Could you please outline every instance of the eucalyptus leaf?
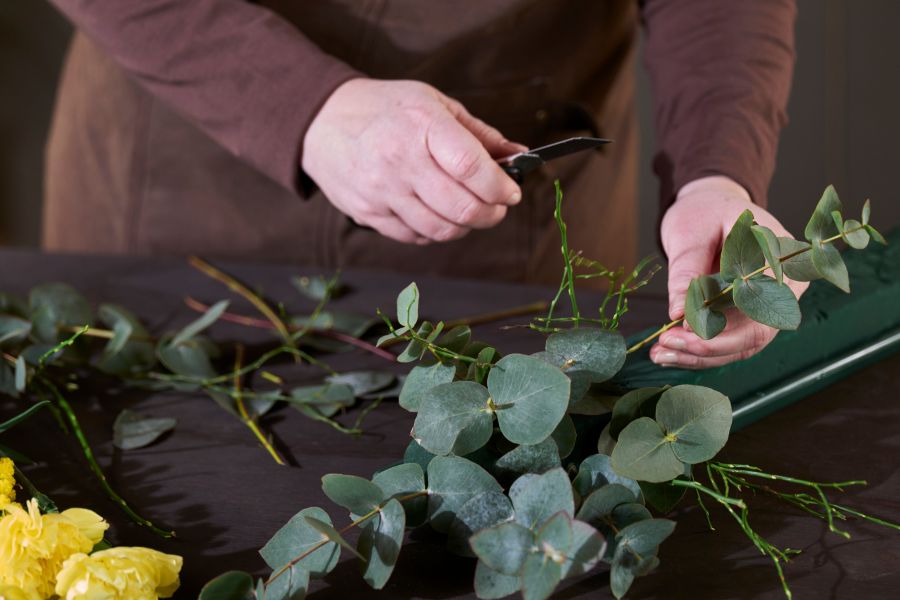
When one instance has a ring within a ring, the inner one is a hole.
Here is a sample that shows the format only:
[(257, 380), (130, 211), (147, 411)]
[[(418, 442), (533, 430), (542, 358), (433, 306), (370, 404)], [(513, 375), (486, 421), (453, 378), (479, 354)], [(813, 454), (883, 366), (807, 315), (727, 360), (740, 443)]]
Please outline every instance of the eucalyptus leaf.
[(534, 542), (534, 533), (528, 528), (514, 521), (508, 521), (483, 529), (471, 537), (470, 542), (472, 550), (482, 562), (492, 569), (503, 574), (513, 576), (519, 574)]
[(787, 237), (779, 237), (780, 255), (783, 257), (797, 254), (787, 259), (782, 262), (783, 272), (787, 277), (796, 281), (813, 281), (823, 277), (816, 268), (812, 261), (811, 245), (807, 242), (800, 241)]
[(669, 386), (651, 387), (634, 389), (623, 395), (614, 406), (610, 423), (610, 435), (616, 439), (624, 427), (637, 418), (644, 416), (651, 417), (655, 415), (656, 405), (661, 395)]
[(124, 409), (118, 415), (113, 425), (113, 444), (123, 450), (142, 448), (151, 444), (164, 434), (175, 428), (177, 422), (174, 418), (162, 417), (156, 418), (144, 416), (128, 409)]
[(861, 219), (863, 225), (868, 225), (869, 223), (871, 211), (871, 203), (868, 198), (864, 203), (862, 208)]
[(385, 389), (389, 386), (396, 380), (396, 376), (392, 373), (387, 371), (351, 371), (328, 376), (324, 380), (333, 384), (345, 384), (350, 386), (354, 395), (358, 397)]
[(617, 506), (624, 504), (634, 503), (636, 499), (634, 491), (619, 484), (608, 484), (592, 492), (585, 499), (576, 516), (580, 520), (595, 526), (601, 526), (609, 516), (610, 517)]
[(813, 265), (822, 276), (825, 279), (843, 291), (849, 294), (849, 275), (845, 264), (838, 250), (832, 244), (822, 244), (819, 242), (813, 242), (811, 250), (811, 256)]
[(577, 434), (574, 422), (571, 417), (567, 414), (563, 418), (551, 434), (551, 438), (557, 446), (559, 458), (567, 458), (574, 450), (577, 439)]
[[(384, 470), (374, 475), (372, 480), (382, 491), (385, 498), (395, 498), (400, 499), (416, 493), (422, 493), (426, 492), (425, 480), (423, 468), (418, 464), (413, 462), (399, 464)], [(414, 527), (423, 524), (427, 518), (427, 497), (423, 495), (415, 498), (402, 500), (402, 505), (406, 513), (406, 521), (408, 526)]]
[(553, 334), (548, 337), (546, 343), (546, 352), (559, 358), (561, 368), (567, 373), (582, 372), (587, 374), (592, 382), (596, 383), (608, 380), (620, 370), (624, 364), (626, 355), (626, 346), (623, 336), (617, 332), (593, 328), (577, 328)]
[(512, 475), (518, 476), (527, 473), (535, 473), (539, 474), (561, 466), (558, 446), (552, 438), (548, 438), (536, 445), (520, 445), (500, 457), (495, 464), (495, 468), (498, 474), (507, 476)]
[(15, 388), (16, 392), (21, 393), (25, 391), (27, 382), (27, 366), (24, 357), (20, 355), (17, 358), (15, 362)]
[(186, 326), (178, 332), (172, 340), (172, 344), (177, 346), (192, 339), (217, 321), (225, 311), (230, 303), (228, 300), (222, 300), (213, 305), (200, 317)]
[(19, 297), (15, 295), (3, 292), (0, 292), (0, 313), (8, 315), (21, 317), (23, 318), (27, 317), (30, 311), (25, 301)]
[(564, 512), (570, 516), (574, 515), (574, 501), (571, 484), (565, 471), (561, 468), (556, 468), (541, 474), (524, 474), (514, 482), (509, 491), (509, 496), (515, 509), (516, 521), (526, 527), (533, 529), (539, 527), (553, 515), (559, 512)]
[(641, 482), (640, 487), (646, 502), (660, 513), (665, 514), (671, 511), (681, 500), (685, 496), (686, 488), (673, 485), (667, 482), (663, 483), (657, 483)]
[(382, 489), (374, 483), (357, 476), (341, 474), (328, 474), (322, 477), (322, 489), (326, 496), (337, 504), (347, 509), (355, 515), (364, 515), (378, 508), (384, 496)]
[(411, 328), (415, 327), (418, 321), (419, 291), (414, 281), (401, 291), (397, 298), (396, 305), (396, 310), (398, 321), (402, 326)]
[(540, 552), (528, 555), (522, 569), (522, 594), (523, 600), (544, 600), (552, 594), (561, 579), (562, 573), (562, 564), (549, 558)]
[(253, 578), (250, 574), (240, 571), (228, 571), (210, 581), (203, 586), (197, 600), (254, 600), (254, 585)]
[(433, 528), (440, 532), (446, 533), (459, 509), (472, 498), (484, 492), (499, 492), (503, 490), (498, 482), (484, 469), (475, 463), (463, 458), (452, 456), (438, 457), (431, 460), (427, 469), (429, 493), (428, 500), (428, 509), (430, 521)]
[(867, 232), (871, 237), (874, 241), (882, 245), (887, 245), (887, 242), (883, 236), (875, 228), (870, 225), (865, 226)]
[(765, 265), (765, 258), (754, 236), (751, 228), (754, 223), (751, 210), (745, 210), (739, 217), (725, 239), (720, 256), (720, 273), (723, 280), (729, 281), (749, 275)]
[(739, 279), (735, 281), (733, 294), (734, 302), (738, 309), (753, 320), (777, 329), (786, 330), (794, 330), (799, 326), (801, 319), (801, 313), (798, 301), (792, 290), (785, 284), (780, 284), (768, 276), (760, 276), (746, 280)]
[(85, 298), (69, 285), (62, 283), (47, 283), (32, 288), (29, 296), (30, 316), (33, 328), (33, 336), (40, 342), (52, 344), (68, 337), (67, 333), (60, 334), (60, 329), (70, 327), (79, 327), (93, 324), (93, 318), (90, 306)]
[(392, 573), (401, 549), (405, 527), (405, 513), (402, 505), (395, 499), (390, 499), (381, 509), (378, 516), (365, 524), (360, 534), (357, 548), (364, 561), (361, 567), (364, 580), (374, 589), (379, 590), (384, 587)]
[(647, 556), (655, 554), (659, 546), (675, 529), (676, 524), (673, 520), (655, 518), (638, 521), (621, 529), (616, 536), (617, 551), (635, 553), (641, 556)]
[(453, 381), (456, 370), (453, 365), (438, 362), (430, 366), (424, 366), (420, 365), (412, 368), (405, 380), (399, 396), (399, 405), (410, 412), (417, 412), (423, 400), (432, 389), (439, 385)]
[(288, 402), (298, 408), (309, 407), (313, 408), (323, 416), (330, 417), (343, 408), (351, 406), (355, 403), (353, 388), (347, 383), (329, 383), (324, 385), (305, 386), (292, 389), (289, 396)]
[(493, 430), (493, 417), (488, 407), (488, 390), (483, 386), (471, 381), (458, 381), (441, 385), (431, 389), (421, 406), (413, 427), (413, 437), (423, 448), (437, 455), (445, 455), (451, 453), (462, 455), (472, 452), (483, 446), (491, 437)]
[(182, 376), (200, 379), (208, 379), (217, 376), (216, 372), (212, 365), (210, 353), (210, 346), (207, 340), (199, 337), (193, 337), (179, 344), (175, 344), (173, 338), (167, 335), (160, 339), (156, 348), (157, 357), (162, 364), (172, 372)]
[(314, 529), (321, 533), (323, 538), (335, 543), (349, 551), (361, 560), (365, 560), (359, 553), (330, 523), (311, 516), (304, 516), (304, 520)]
[(772, 230), (762, 225), (752, 225), (751, 230), (758, 243), (767, 263), (772, 270), (776, 280), (779, 284), (783, 282), (783, 272), (780, 259), (780, 245), (776, 236)]
[(494, 347), (487, 346), (479, 350), (476, 356), (476, 362), (470, 365), (471, 375), (468, 377), (480, 383), (484, 384), (490, 371), (491, 366), (495, 364), (502, 357)]
[(498, 600), (519, 591), (521, 587), (521, 579), (516, 575), (506, 575), (490, 568), (487, 564), (479, 560), (476, 567), (474, 582), (474, 588), (477, 597), (482, 600)]
[[(279, 575), (267, 586), (263, 585), (265, 591), (264, 600), (304, 600), (308, 589), (311, 574), (298, 564), (287, 564), (283, 567), (274, 571)], [(259, 589), (259, 585), (257, 585), (257, 592)]]
[(397, 361), (401, 363), (407, 363), (421, 360), (428, 348), (426, 341), (434, 334), (437, 329), (433, 324), (428, 321), (423, 321), (416, 332), (420, 339), (414, 339), (410, 341), (404, 351), (397, 357)]
[(32, 328), (32, 322), (24, 318), (12, 315), (0, 314), (0, 348), (11, 347), (24, 341), (28, 338)]
[(471, 337), (471, 328), (467, 325), (459, 325), (452, 328), (436, 339), (435, 344), (443, 348), (458, 353), (462, 352), (465, 347), (469, 344)]
[(849, 219), (844, 222), (844, 226), (842, 232), (842, 236), (846, 243), (855, 249), (865, 249), (870, 241), (870, 235), (861, 223), (853, 219)]
[(678, 459), (689, 464), (695, 464), (712, 459), (726, 443), (732, 423), (732, 408), (729, 399), (719, 392), (707, 387), (692, 385), (678, 385), (664, 392), (657, 405), (656, 419), (665, 429), (668, 436), (675, 438), (671, 448)]
[(415, 440), (411, 440), (405, 450), (403, 459), (404, 463), (415, 464), (419, 465), (424, 472), (428, 467), (435, 455), (422, 448)]
[(290, 278), (291, 283), (301, 294), (310, 299), (318, 302), (339, 297), (347, 290), (339, 284), (337, 276), (327, 277), (320, 275), (313, 275), (311, 276), (295, 276)]
[(150, 335), (137, 318), (129, 311), (120, 306), (111, 304), (102, 304), (98, 310), (98, 319), (114, 332), (113, 338), (108, 342), (99, 359), (98, 366), (102, 371), (116, 375), (126, 375), (143, 372), (152, 368), (156, 363), (156, 356), (154, 344), (150, 340)]
[(398, 339), (410, 331), (410, 327), (403, 326), (392, 331), (379, 337), (376, 343), (376, 347), (380, 347), (387, 342), (396, 339)]
[(507, 439), (518, 444), (535, 444), (548, 438), (565, 415), (569, 400), (570, 380), (560, 370), (536, 358), (519, 354), (511, 354), (498, 361), (488, 376), (487, 387), (496, 408), (500, 430)]
[(573, 487), (583, 499), (595, 490), (612, 483), (621, 485), (630, 490), (635, 498), (641, 498), (641, 488), (635, 480), (620, 475), (613, 470), (610, 457), (603, 454), (595, 454), (584, 459), (581, 463), (577, 474), (573, 482)]
[(724, 287), (720, 278), (712, 276), (704, 275), (691, 280), (686, 293), (684, 311), (685, 319), (695, 333), (703, 339), (711, 339), (723, 331), (726, 325), (726, 316), (715, 307), (711, 301), (723, 291)]
[(504, 493), (491, 491), (482, 493), (472, 498), (460, 507), (448, 530), (448, 549), (455, 554), (462, 556), (475, 556), (468, 541), (476, 532), (513, 519), (514, 513), (511, 501)]
[(603, 535), (593, 527), (588, 524), (578, 520), (572, 520), (572, 542), (569, 552), (569, 560), (564, 563), (562, 567), (561, 577), (577, 576), (589, 572), (602, 559), (606, 548), (606, 542)]
[(683, 472), (682, 462), (676, 457), (671, 447), (672, 442), (657, 422), (649, 417), (642, 417), (633, 421), (620, 432), (618, 442), (612, 452), (611, 463), (615, 471), (620, 475), (639, 481), (661, 482), (671, 480)]
[[(332, 520), (322, 508), (310, 507), (299, 512), (277, 531), (261, 550), (260, 554), (270, 568), (276, 569), (285, 564), (308, 552), (322, 541), (322, 533), (307, 522), (305, 517), (312, 517), (330, 525)], [(329, 542), (313, 551), (299, 562), (314, 578), (321, 578), (335, 568), (340, 558), (340, 548), (336, 543)]]
[(832, 212), (842, 210), (842, 206), (833, 185), (829, 185), (824, 192), (813, 213), (804, 231), (805, 238), (812, 243), (838, 234), (839, 232), (835, 225)]

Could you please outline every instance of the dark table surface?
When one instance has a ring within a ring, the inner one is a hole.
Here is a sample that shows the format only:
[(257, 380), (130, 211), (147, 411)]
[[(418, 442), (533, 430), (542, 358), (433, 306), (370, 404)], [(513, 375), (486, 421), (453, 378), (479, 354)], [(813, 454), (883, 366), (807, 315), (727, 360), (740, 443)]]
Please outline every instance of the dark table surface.
[[(280, 468), (265, 454), (245, 427), (204, 396), (172, 392), (152, 394), (134, 390), (114, 390), (98, 382), (70, 396), (112, 484), (148, 518), (177, 531), (177, 539), (164, 540), (130, 523), (99, 490), (74, 442), (60, 432), (48, 412), (7, 433), (3, 442), (38, 461), (26, 470), (38, 487), (52, 496), (61, 507), (86, 506), (104, 515), (113, 525), (108, 537), (116, 544), (149, 546), (184, 556), (183, 584), (177, 598), (194, 598), (203, 582), (231, 568), (263, 573), (264, 565), (255, 551), (300, 508), (322, 505), (340, 527), (347, 518), (322, 495), (319, 477), (332, 471), (367, 476), (401, 458), (414, 417), (388, 401), (364, 419), (365, 434), (354, 439), (287, 408), (276, 409), (261, 421), (293, 465)], [(900, 356), (893, 356), (733, 435), (720, 459), (758, 465), (770, 471), (820, 481), (867, 479), (869, 486), (847, 490), (841, 503), (900, 522), (900, 376)], [(197, 316), (182, 303), (186, 294), (207, 302), (233, 296), (179, 260), (58, 256), (8, 250), (0, 252), (0, 291), (24, 293), (35, 284), (51, 281), (71, 282), (93, 302), (117, 302), (137, 313), (155, 333), (176, 328)], [(785, 568), (796, 598), (896, 598), (900, 591), (900, 533), (859, 521), (842, 524), (853, 536), (849, 540), (830, 534), (822, 522), (761, 498), (753, 503), (753, 526), (774, 543), (804, 551)], [(710, 531), (700, 510), (689, 500), (672, 515), (679, 525), (660, 550), (660, 569), (635, 583), (629, 598), (782, 598), (772, 565), (752, 547), (723, 512), (713, 513), (716, 531)], [(390, 583), (382, 592), (371, 591), (357, 574), (355, 559), (348, 557), (311, 593), (311, 598), (470, 598), (474, 562), (446, 554), (438, 537), (422, 531), (411, 533)], [(547, 298), (548, 289), (417, 277), (425, 318), (453, 319)], [(377, 305), (391, 311), (396, 294), (411, 279), (403, 275), (351, 272), (342, 277), (354, 291), (334, 304), (338, 308), (370, 315)], [(111, 444), (112, 421), (123, 408), (179, 420), (175, 431), (147, 448), (123, 452)], [(296, 267), (264, 265), (225, 265), (228, 271), (263, 289), (269, 297), (285, 301), (289, 311), (303, 313), (313, 307), (290, 286), (289, 276), (314, 272)], [(502, 351), (534, 351), (543, 344), (539, 336), (522, 329), (502, 330), (494, 323), (477, 328), (476, 337), (497, 343)], [(610, 597), (607, 574), (602, 567), (586, 577), (562, 582), (555, 598)], [(660, 297), (636, 300), (623, 325), (627, 334), (665, 320), (665, 303)], [(241, 341), (252, 346), (274, 342), (269, 334), (222, 323), (212, 330), (217, 341)], [(357, 351), (326, 357), (336, 370), (395, 367)], [(294, 381), (320, 382), (322, 373), (292, 366), (284, 371)], [(0, 397), (0, 420), (14, 413), (15, 404)], [(252, 312), (241, 300), (233, 299), (234, 312)], [(349, 425), (357, 417), (358, 407), (340, 418)]]

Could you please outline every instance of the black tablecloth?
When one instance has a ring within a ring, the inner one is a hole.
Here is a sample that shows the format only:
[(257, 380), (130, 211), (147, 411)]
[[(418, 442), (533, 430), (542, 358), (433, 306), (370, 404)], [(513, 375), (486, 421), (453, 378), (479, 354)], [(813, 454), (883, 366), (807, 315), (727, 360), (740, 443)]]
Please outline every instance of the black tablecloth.
[[(401, 458), (413, 417), (389, 401), (367, 416), (362, 437), (350, 437), (283, 407), (261, 420), (293, 466), (279, 467), (265, 454), (245, 427), (204, 396), (172, 392), (158, 393), (117, 389), (99, 381), (69, 395), (111, 483), (146, 516), (177, 531), (177, 539), (163, 540), (129, 522), (98, 488), (73, 440), (61, 434), (47, 411), (5, 435), (4, 442), (38, 461), (25, 469), (36, 485), (63, 506), (87, 506), (106, 516), (113, 526), (108, 537), (116, 544), (144, 545), (185, 556), (181, 598), (193, 598), (204, 582), (229, 568), (262, 573), (265, 567), (256, 552), (281, 525), (304, 506), (323, 506), (340, 527), (348, 518), (322, 495), (319, 478), (330, 471), (368, 476)], [(900, 476), (896, 468), (900, 454), (899, 357), (894, 356), (733, 435), (721, 459), (759, 465), (771, 471), (816, 480), (867, 479), (871, 485), (843, 493), (842, 503), (900, 522)], [(176, 260), (44, 256), (27, 252), (0, 251), (0, 290), (23, 293), (35, 283), (69, 281), (94, 302), (118, 302), (146, 320), (154, 333), (173, 329), (197, 316), (182, 303), (186, 294), (208, 302), (231, 296), (222, 287)], [(824, 523), (760, 497), (753, 505), (753, 526), (774, 543), (804, 551), (785, 568), (796, 598), (894, 598), (900, 588), (900, 533), (858, 521), (841, 524), (853, 534), (849, 541), (829, 533)], [(716, 531), (710, 531), (700, 510), (690, 500), (673, 514), (679, 526), (660, 551), (661, 566), (655, 573), (634, 583), (630, 598), (783, 598), (773, 567), (748, 542), (723, 512), (713, 512)], [(381, 593), (370, 590), (357, 574), (355, 559), (348, 557), (312, 591), (311, 598), (470, 598), (474, 561), (454, 557), (443, 551), (440, 537), (417, 530), (403, 549), (393, 579)], [(547, 298), (548, 289), (419, 277), (423, 315), (428, 318), (451, 319)], [(148, 448), (124, 452), (111, 446), (111, 424), (122, 408), (178, 419), (176, 430)], [(342, 277), (354, 290), (334, 306), (371, 315), (376, 305), (392, 311), (394, 298), (409, 278), (393, 274), (350, 272)], [(272, 265), (225, 265), (228, 270), (299, 313), (313, 308), (289, 284), (289, 276), (311, 271)], [(538, 350), (542, 338), (524, 329), (502, 330), (494, 323), (476, 329), (476, 337), (497, 343), (505, 352)], [(601, 569), (584, 578), (562, 582), (556, 598), (609, 597), (608, 574)], [(660, 297), (635, 300), (626, 319), (626, 331), (635, 331), (665, 320), (665, 302)], [(212, 330), (217, 341), (241, 341), (255, 348), (275, 340), (270, 334), (221, 323)], [(326, 357), (335, 369), (396, 368), (379, 359), (356, 351)], [(301, 366), (283, 371), (294, 381), (317, 383), (322, 374)], [(14, 413), (15, 405), (0, 399), (0, 420)], [(353, 409), (340, 419), (351, 424), (360, 410)], [(237, 298), (231, 310), (253, 312)]]

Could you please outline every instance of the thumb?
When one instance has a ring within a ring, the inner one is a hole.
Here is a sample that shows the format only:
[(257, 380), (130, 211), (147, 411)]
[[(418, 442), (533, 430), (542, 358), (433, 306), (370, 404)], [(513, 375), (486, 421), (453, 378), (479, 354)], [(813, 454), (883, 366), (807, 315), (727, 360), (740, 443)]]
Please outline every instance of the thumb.
[(669, 318), (673, 320), (684, 317), (685, 296), (691, 280), (701, 275), (710, 273), (716, 258), (716, 253), (714, 249), (702, 246), (690, 246), (679, 249), (674, 248), (669, 263), (668, 272)]

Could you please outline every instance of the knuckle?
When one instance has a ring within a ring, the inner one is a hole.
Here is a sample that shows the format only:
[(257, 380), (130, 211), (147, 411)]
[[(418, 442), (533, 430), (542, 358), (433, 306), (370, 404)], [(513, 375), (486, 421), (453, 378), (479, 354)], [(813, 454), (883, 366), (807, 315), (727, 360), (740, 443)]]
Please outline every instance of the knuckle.
[(436, 241), (443, 242), (450, 241), (462, 236), (465, 230), (463, 228), (451, 225), (442, 227), (436, 232), (433, 238)]
[(483, 212), (479, 202), (470, 200), (468, 200), (462, 204), (458, 210), (454, 221), (460, 224), (467, 225), (473, 225), (479, 222)]
[(451, 158), (450, 166), (453, 176), (460, 181), (466, 181), (470, 180), (478, 174), (481, 168), (481, 162), (479, 154), (471, 149), (466, 151), (461, 151)]

